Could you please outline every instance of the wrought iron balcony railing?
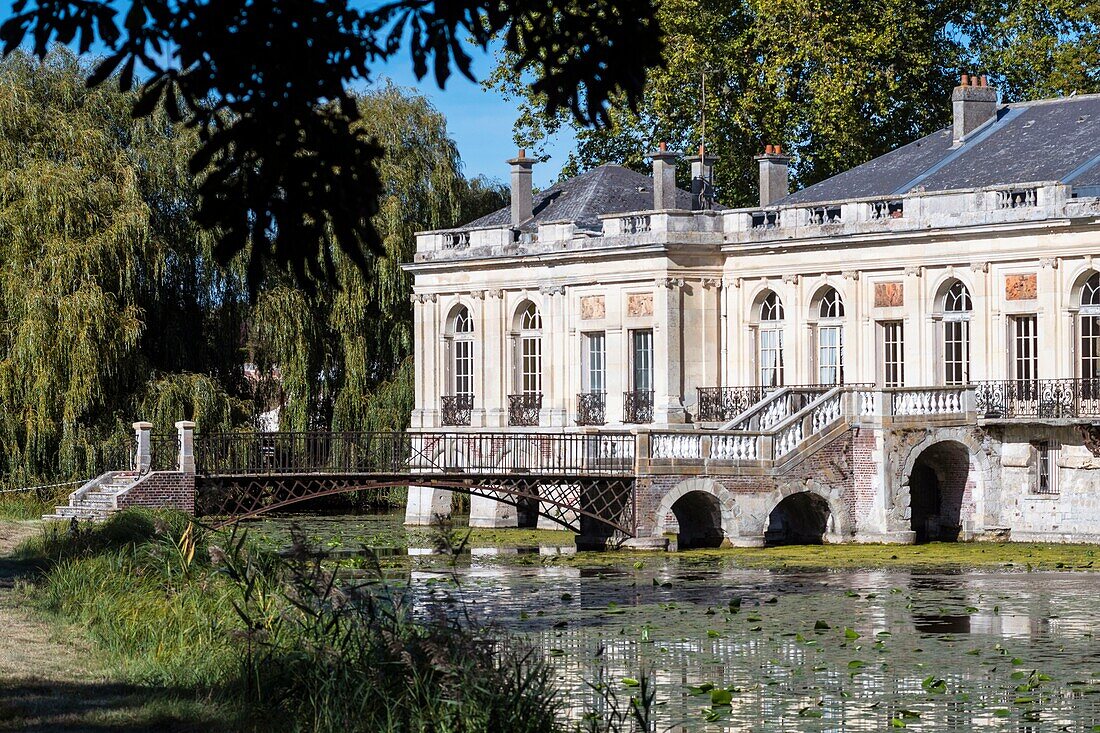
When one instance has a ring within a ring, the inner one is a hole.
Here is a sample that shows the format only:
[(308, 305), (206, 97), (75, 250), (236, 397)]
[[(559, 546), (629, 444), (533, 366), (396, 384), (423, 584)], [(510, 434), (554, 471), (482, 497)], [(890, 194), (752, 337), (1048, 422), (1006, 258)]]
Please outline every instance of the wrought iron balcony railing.
[(762, 400), (769, 394), (781, 389), (788, 388), (800, 394), (813, 395), (824, 393), (836, 385), (779, 385), (775, 386), (746, 386), (697, 388), (699, 411), (697, 420), (701, 422), (721, 422), (734, 418)]
[(602, 392), (589, 392), (577, 394), (577, 409), (576, 424), (582, 426), (589, 426), (604, 425), (606, 421), (606, 395)]
[(539, 425), (543, 394), (539, 393), (526, 393), (528, 394), (508, 395), (508, 425), (513, 426), (526, 426), (530, 427)]
[(1025, 380), (1009, 380), (977, 382), (974, 386), (975, 409), (978, 415), (985, 419), (1003, 419), (1026, 418), (1045, 419), (1090, 418), (1100, 417), (1100, 378), (1079, 379)]
[(473, 405), (473, 395), (463, 394), (464, 395), (442, 396), (442, 426), (469, 426), (471, 422), (471, 417)]
[(629, 423), (640, 424), (651, 423), (653, 419), (654, 394), (653, 390), (641, 391), (624, 392), (624, 412), (623, 423)]

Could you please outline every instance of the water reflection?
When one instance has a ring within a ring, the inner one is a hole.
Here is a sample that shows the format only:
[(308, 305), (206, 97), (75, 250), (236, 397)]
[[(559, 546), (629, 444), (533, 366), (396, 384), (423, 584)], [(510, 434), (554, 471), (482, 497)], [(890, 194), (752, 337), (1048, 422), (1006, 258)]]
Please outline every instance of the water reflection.
[[(446, 605), (530, 638), (552, 662), (565, 698), (565, 714), (575, 723), (584, 711), (605, 705), (589, 683), (604, 681), (626, 701), (634, 690), (622, 682), (649, 670), (656, 682), (661, 731), (884, 731), (896, 725), (927, 731), (1013, 730), (1085, 732), (1100, 724), (1100, 652), (1091, 635), (1100, 622), (1100, 577), (1081, 573), (877, 571), (797, 571), (744, 569), (714, 557), (644, 556), (610, 563), (601, 558), (558, 559), (559, 549), (475, 547), (454, 567), (421, 544), (398, 545), (414, 560), (408, 576), (413, 598), (422, 607)], [(730, 692), (728, 705), (715, 705), (708, 685)]]

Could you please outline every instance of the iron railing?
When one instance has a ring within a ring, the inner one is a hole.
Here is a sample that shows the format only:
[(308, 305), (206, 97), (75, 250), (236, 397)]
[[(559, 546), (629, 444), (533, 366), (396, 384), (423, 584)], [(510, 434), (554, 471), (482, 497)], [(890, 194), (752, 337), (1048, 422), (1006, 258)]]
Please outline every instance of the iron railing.
[(508, 425), (513, 426), (525, 426), (530, 427), (539, 425), (542, 406), (542, 393), (526, 393), (515, 395), (508, 395)]
[(199, 434), (195, 440), (196, 471), (206, 476), (287, 475), (325, 474), (398, 476), (410, 480), (417, 475), (439, 473), (490, 474), (532, 473), (570, 476), (633, 475), (635, 439), (630, 433), (569, 434), (559, 433), (548, 434), (427, 432), (423, 433), (377, 432), (277, 432), (273, 433), (225, 433)]
[(770, 394), (784, 388), (788, 388), (794, 392), (811, 396), (825, 392), (837, 385), (780, 385), (774, 386), (697, 387), (699, 411), (697, 421), (702, 422), (720, 422), (729, 420), (741, 414)]
[[(178, 466), (180, 449), (178, 433), (170, 434), (150, 434), (150, 471), (178, 471)], [(132, 454), (136, 457), (137, 451)]]
[(978, 416), (987, 419), (1035, 418), (1040, 419), (1087, 418), (1100, 417), (1100, 378), (1072, 379), (983, 381), (975, 384), (975, 406)]
[(641, 424), (651, 423), (653, 418), (654, 394), (653, 390), (637, 390), (624, 393), (624, 423)]
[(606, 421), (606, 394), (602, 392), (590, 392), (588, 393), (578, 393), (577, 398), (577, 410), (576, 423), (580, 426), (595, 426), (604, 425)]
[(442, 397), (442, 410), (441, 421), (444, 426), (470, 426), (473, 406), (473, 395), (466, 394)]

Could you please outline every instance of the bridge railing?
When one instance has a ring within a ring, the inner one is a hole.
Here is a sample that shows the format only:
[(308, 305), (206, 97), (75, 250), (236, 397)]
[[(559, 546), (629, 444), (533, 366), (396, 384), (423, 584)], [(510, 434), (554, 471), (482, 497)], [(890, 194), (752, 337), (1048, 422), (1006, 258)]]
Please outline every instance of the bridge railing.
[(571, 475), (628, 475), (634, 472), (635, 438), (631, 433), (576, 433), (564, 434), (499, 432), (488, 433), (436, 432), (278, 432), (270, 433), (205, 433), (195, 437), (195, 459), (197, 472), (206, 475), (325, 474), (508, 473), (533, 473)]

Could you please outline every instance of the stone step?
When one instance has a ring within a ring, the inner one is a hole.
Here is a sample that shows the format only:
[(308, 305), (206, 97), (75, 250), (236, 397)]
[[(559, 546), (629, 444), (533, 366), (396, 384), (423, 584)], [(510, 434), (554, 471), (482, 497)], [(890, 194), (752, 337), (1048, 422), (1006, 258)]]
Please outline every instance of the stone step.
[(56, 506), (53, 514), (44, 516), (57, 519), (72, 519), (70, 518), (100, 520), (105, 519), (108, 513), (106, 509), (100, 509), (78, 506)]

